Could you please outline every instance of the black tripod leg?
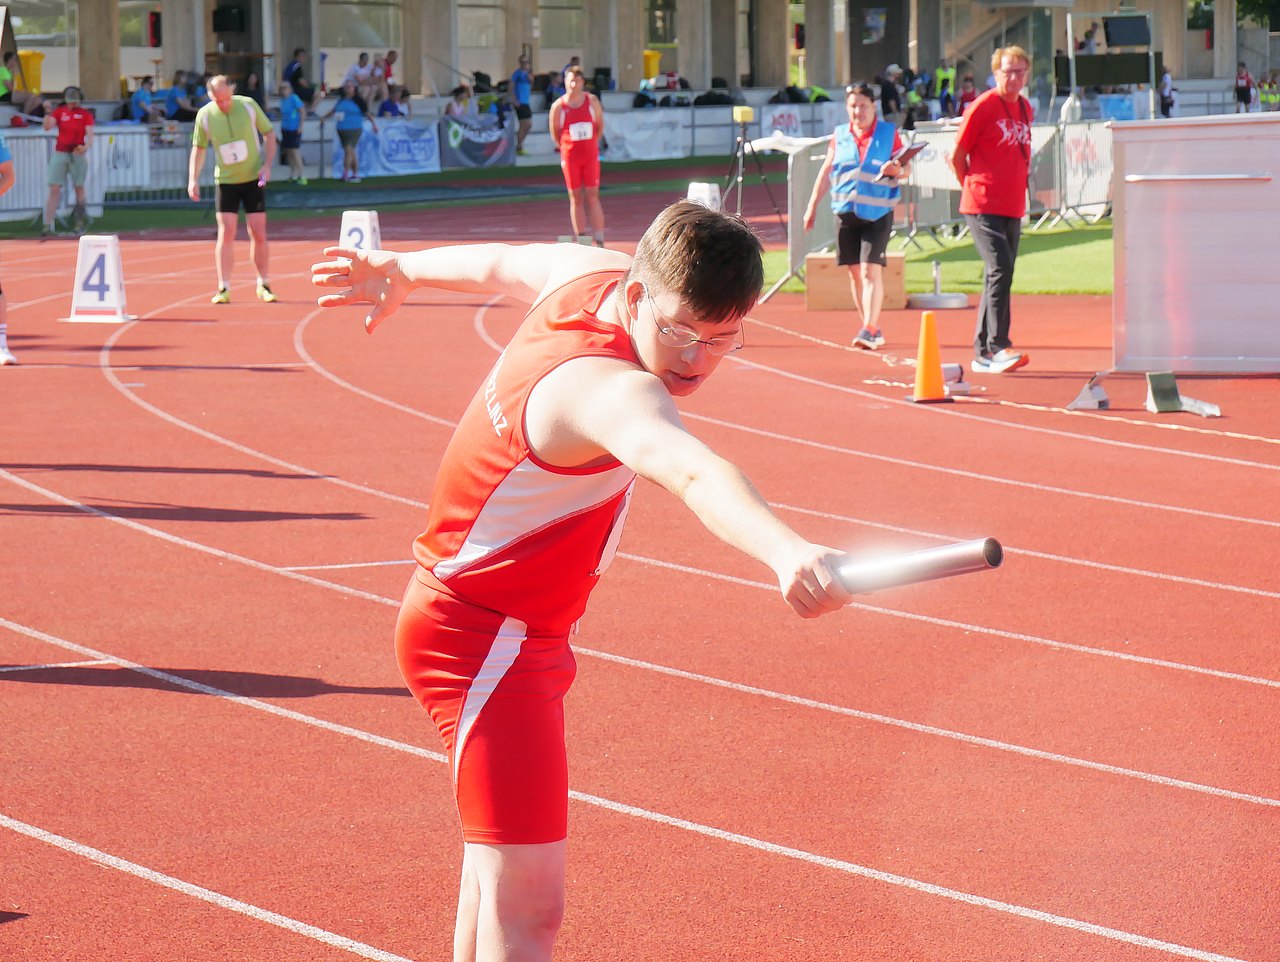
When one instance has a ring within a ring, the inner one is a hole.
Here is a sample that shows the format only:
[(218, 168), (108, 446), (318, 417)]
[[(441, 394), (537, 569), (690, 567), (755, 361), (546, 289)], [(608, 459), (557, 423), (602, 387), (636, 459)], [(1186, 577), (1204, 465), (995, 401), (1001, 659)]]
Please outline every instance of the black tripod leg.
[(761, 182), (772, 205), (784, 234), (788, 231), (785, 218), (777, 203), (767, 179), (765, 171), (757, 153), (748, 141), (745, 145), (745, 150), (750, 152), (760, 177)]

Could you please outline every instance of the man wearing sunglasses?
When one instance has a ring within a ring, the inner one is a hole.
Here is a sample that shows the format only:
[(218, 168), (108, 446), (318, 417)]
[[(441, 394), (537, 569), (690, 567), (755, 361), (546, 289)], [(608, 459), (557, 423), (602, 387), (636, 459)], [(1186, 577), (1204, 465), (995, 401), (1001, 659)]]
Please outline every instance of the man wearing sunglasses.
[(465, 846), (454, 946), (454, 960), (549, 959), (563, 912), (568, 785), (562, 701), (576, 672), (568, 637), (616, 549), (637, 475), (675, 493), (717, 537), (772, 568), (787, 605), (807, 619), (839, 609), (851, 599), (830, 570), (839, 553), (803, 538), (777, 518), (741, 471), (687, 432), (673, 400), (694, 393), (743, 342), (743, 322), (759, 296), (762, 274), (760, 242), (742, 220), (686, 201), (663, 210), (640, 240), (634, 259), (620, 252), (569, 245), (481, 245), (439, 248), (408, 254), (329, 247), (330, 261), (313, 266), (313, 284), (338, 290), (318, 298), (322, 307), (372, 303), (364, 324), (371, 332), (418, 287), (473, 293), (499, 293), (532, 307), (466, 410), (440, 462), (424, 534), (414, 544), (417, 567), (406, 593), (395, 632), (398, 663), (405, 681), (434, 721), (447, 747)]

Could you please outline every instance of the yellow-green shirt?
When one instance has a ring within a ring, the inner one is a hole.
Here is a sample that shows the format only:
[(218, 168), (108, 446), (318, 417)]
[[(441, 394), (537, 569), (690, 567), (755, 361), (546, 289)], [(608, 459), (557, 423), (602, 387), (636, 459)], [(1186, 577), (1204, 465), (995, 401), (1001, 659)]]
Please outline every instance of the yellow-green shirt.
[[(215, 183), (233, 184), (246, 183), (258, 179), (263, 161), (259, 137), (272, 131), (273, 127), (260, 106), (250, 98), (234, 94), (229, 112), (223, 113), (215, 101), (209, 102), (198, 111), (194, 124), (192, 141), (194, 146), (201, 148), (212, 147), (215, 161)], [(233, 162), (228, 160), (223, 151), (236, 144), (244, 144), (245, 159)]]

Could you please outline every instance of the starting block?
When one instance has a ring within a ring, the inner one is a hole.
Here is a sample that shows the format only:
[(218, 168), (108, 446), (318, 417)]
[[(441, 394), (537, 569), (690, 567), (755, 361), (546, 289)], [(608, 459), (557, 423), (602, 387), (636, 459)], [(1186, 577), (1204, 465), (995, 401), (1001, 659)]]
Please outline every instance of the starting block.
[(698, 203), (712, 210), (718, 211), (722, 209), (722, 199), (719, 185), (715, 183), (690, 182), (686, 197), (688, 201)]
[(964, 366), (959, 363), (944, 363), (941, 365), (944, 390), (948, 396), (967, 396), (970, 392), (970, 384), (964, 380)]
[(121, 323), (138, 319), (127, 312), (123, 272), (119, 241), (117, 235), (84, 235), (79, 238), (70, 317), (59, 319), (70, 322)]
[(1109, 399), (1099, 382), (1105, 377), (1106, 372), (1097, 372), (1085, 385), (1075, 399), (1066, 406), (1067, 411), (1109, 409)]
[(1145, 407), (1150, 413), (1168, 413), (1184, 411), (1206, 417), (1221, 417), (1221, 411), (1218, 405), (1181, 395), (1173, 372), (1147, 372), (1146, 377), (1148, 389)]
[(339, 245), (362, 251), (377, 250), (382, 249), (379, 220), (377, 211), (363, 210), (348, 210), (343, 213), (340, 229)]

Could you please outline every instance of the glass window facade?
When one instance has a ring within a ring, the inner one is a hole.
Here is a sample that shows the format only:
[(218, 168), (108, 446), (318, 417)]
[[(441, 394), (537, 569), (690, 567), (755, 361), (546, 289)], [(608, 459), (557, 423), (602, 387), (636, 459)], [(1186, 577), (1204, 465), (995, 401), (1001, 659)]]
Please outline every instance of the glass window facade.
[(322, 48), (392, 49), (402, 47), (402, 5), (400, 0), (319, 0), (319, 41)]

